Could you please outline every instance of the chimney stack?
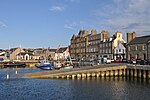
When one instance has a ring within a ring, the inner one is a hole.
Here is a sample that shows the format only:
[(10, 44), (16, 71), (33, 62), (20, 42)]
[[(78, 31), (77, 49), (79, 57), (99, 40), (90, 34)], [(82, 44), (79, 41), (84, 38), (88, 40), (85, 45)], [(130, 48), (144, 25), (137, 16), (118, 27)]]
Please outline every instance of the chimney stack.
[(136, 36), (136, 33), (134, 32), (130, 33), (127, 33), (127, 43), (131, 42)]

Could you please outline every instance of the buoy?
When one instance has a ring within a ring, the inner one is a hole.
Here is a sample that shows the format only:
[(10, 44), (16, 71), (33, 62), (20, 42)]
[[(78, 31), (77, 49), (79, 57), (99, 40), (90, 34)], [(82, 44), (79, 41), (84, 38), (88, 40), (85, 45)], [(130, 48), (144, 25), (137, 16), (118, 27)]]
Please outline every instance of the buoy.
[(9, 79), (9, 74), (7, 74), (6, 78)]

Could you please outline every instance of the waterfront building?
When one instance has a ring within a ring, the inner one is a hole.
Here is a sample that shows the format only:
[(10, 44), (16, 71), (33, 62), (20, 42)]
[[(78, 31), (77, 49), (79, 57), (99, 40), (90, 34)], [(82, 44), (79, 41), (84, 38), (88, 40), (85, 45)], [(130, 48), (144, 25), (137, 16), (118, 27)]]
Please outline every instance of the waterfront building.
[(69, 51), (69, 47), (63, 47), (59, 48), (56, 50), (54, 60), (57, 60), (62, 61), (67, 60), (70, 55)]
[(150, 35), (138, 37), (136, 37), (136, 33), (134, 32), (132, 33), (127, 33), (127, 43), (128, 41), (127, 48), (127, 59), (128, 61), (137, 60), (145, 60), (150, 62)]
[(3, 59), (7, 59), (6, 57), (6, 53), (7, 54), (5, 50), (0, 50), (0, 58)]
[(17, 60), (34, 60), (34, 55), (31, 53), (26, 52), (22, 52), (16, 55), (17, 56)]
[(88, 42), (88, 30), (80, 30), (77, 36), (75, 35), (72, 36), (71, 41), (70, 50), (71, 54), (71, 58), (73, 59), (80, 60), (86, 58), (86, 54)]
[(116, 48), (115, 46), (114, 53), (114, 60), (122, 60), (120, 61), (125, 60), (126, 60), (126, 43), (124, 43), (118, 42), (118, 44)]
[(86, 47), (87, 47), (86, 52), (86, 58), (85, 59), (89, 61), (96, 61), (98, 57), (99, 49), (99, 44), (101, 39), (101, 35), (96, 33), (98, 32), (94, 29), (91, 31), (91, 35), (90, 33), (87, 38), (88, 39), (87, 42), (89, 42), (85, 44), (87, 44)]
[(43, 59), (54, 60), (55, 56), (56, 49), (52, 49), (50, 48), (46, 49), (42, 48), (37, 48), (39, 49), (35, 49), (33, 53), (35, 61), (36, 60), (42, 60)]
[(77, 34), (79, 35), (73, 35), (71, 39), (71, 58), (78, 60), (96, 61), (99, 60), (104, 57), (112, 59), (114, 58), (114, 50), (117, 46), (120, 43), (118, 42), (122, 43), (125, 43), (124, 39), (122, 38), (122, 34), (121, 32), (117, 32), (111, 37), (109, 32), (107, 31), (102, 31), (101, 33), (97, 33), (97, 31), (96, 30), (92, 30), (90, 34), (89, 33), (87, 30), (82, 30)]
[[(115, 59), (113, 58), (117, 56), (115, 55), (119, 53), (118, 51), (117, 53), (114, 51), (116, 47), (117, 50), (119, 46), (119, 43), (123, 43), (121, 44), (125, 43), (124, 38), (123, 40), (122, 33), (121, 32), (117, 32), (112, 36), (109, 35), (109, 32), (102, 32), (101, 35), (102, 38), (100, 43), (99, 46), (99, 59), (101, 60), (103, 58)], [(107, 35), (107, 37), (103, 37), (106, 35)]]
[(18, 47), (19, 48), (10, 48), (12, 49), (8, 50), (7, 55), (7, 59), (12, 60), (18, 60), (17, 57), (18, 54), (22, 52), (22, 53), (25, 52), (22, 48)]

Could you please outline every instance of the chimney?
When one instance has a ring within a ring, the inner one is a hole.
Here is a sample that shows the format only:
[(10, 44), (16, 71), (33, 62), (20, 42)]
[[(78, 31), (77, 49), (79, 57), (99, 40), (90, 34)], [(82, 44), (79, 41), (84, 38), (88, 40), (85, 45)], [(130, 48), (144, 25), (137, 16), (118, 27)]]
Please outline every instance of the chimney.
[(97, 32), (94, 28), (93, 30), (92, 28), (91, 33), (93, 35), (97, 34)]
[(101, 34), (101, 41), (103, 41), (105, 39), (110, 37), (110, 35), (108, 31), (102, 31)]
[(133, 40), (136, 36), (136, 33), (134, 32), (130, 33), (127, 33), (127, 43), (128, 43)]
[(83, 37), (87, 36), (89, 32), (87, 31), (89, 30), (83, 30)]

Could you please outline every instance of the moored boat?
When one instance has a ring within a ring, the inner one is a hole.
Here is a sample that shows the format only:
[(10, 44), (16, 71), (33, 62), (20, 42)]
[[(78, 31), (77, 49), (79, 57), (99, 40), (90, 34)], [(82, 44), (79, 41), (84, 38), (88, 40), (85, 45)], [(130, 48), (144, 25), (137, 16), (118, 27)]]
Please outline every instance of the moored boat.
[(44, 70), (52, 70), (53, 68), (53, 64), (49, 63), (50, 62), (46, 60), (42, 60), (41, 59), (40, 64), (36, 65), (36, 67)]
[(70, 65), (71, 66), (65, 66), (64, 69), (69, 69), (74, 68), (74, 67)]
[(26, 64), (21, 62), (17, 62), (12, 61), (8, 62), (4, 62), (3, 67), (4, 68), (17, 68), (15, 67), (20, 68), (25, 68), (26, 66)]

